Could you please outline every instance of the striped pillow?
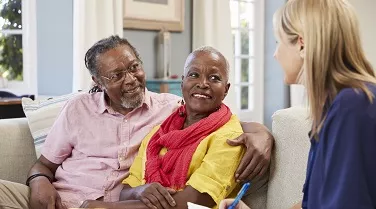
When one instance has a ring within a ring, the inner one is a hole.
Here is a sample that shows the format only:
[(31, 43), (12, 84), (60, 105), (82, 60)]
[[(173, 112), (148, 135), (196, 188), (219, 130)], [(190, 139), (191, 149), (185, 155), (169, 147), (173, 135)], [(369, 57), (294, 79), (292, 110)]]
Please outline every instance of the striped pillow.
[(53, 124), (65, 103), (71, 98), (75, 96), (80, 93), (73, 93), (46, 100), (33, 100), (29, 98), (22, 98), (22, 104), (24, 112), (27, 118), (30, 130), (33, 138), (37, 156), (39, 159), (41, 149), (48, 133)]

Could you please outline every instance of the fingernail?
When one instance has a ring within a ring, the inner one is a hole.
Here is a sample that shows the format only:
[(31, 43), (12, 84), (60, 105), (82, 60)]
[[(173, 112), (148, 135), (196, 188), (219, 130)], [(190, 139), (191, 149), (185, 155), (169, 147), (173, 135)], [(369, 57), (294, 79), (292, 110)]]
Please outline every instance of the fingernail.
[(236, 173), (235, 178), (238, 178), (239, 176), (239, 174), (237, 174)]
[(174, 200), (172, 203), (175, 207), (176, 203)]
[(241, 181), (239, 179), (235, 181), (238, 183)]

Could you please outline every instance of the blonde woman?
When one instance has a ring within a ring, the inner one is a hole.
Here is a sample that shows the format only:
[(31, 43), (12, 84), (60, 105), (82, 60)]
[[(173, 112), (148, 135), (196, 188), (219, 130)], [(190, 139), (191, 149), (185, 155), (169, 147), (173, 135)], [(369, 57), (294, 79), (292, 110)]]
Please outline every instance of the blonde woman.
[(311, 137), (311, 147), (309, 155), (302, 208), (315, 209), (326, 208), (335, 209), (376, 208), (376, 151), (376, 103), (374, 99), (376, 92), (376, 81), (374, 71), (365, 57), (361, 44), (357, 18), (353, 7), (345, 0), (289, 0), (285, 6), (275, 14), (274, 25), (278, 41), (275, 57), (280, 63), (285, 73), (285, 80), (287, 84), (300, 83), (306, 86), (310, 107), (310, 117), (313, 122)]
[(370, 64), (365, 57), (361, 44), (357, 19), (353, 7), (345, 0), (290, 0), (274, 15), (274, 26), (278, 42), (277, 48), (274, 55), (281, 65), (285, 73), (285, 82), (289, 84), (302, 83), (306, 88), (309, 101), (310, 118), (313, 122), (312, 131), (310, 132), (311, 144), (309, 155), (303, 201), (301, 207), (305, 209), (361, 209), (376, 208), (376, 103), (375, 99), (376, 89), (376, 81), (374, 72)]

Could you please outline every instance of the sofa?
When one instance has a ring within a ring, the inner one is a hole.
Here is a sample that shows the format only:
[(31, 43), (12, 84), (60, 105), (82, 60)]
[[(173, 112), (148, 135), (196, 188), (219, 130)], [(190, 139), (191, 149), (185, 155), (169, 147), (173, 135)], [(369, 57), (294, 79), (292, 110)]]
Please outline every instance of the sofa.
[[(276, 111), (273, 116), (272, 132), (275, 138), (275, 146), (273, 150), (269, 179), (267, 183), (262, 182), (261, 184), (256, 183), (252, 185), (258, 189), (246, 196), (243, 200), (253, 208), (280, 209), (288, 208), (302, 199), (302, 186), (304, 182), (309, 144), (308, 133), (311, 125), (308, 119), (306, 108), (300, 107), (294, 107)], [(37, 158), (34, 146), (34, 140), (32, 136), (27, 118), (16, 118), (14, 119), (4, 119), (0, 120), (0, 179), (12, 181), (24, 184), (26, 180), (28, 171)]]

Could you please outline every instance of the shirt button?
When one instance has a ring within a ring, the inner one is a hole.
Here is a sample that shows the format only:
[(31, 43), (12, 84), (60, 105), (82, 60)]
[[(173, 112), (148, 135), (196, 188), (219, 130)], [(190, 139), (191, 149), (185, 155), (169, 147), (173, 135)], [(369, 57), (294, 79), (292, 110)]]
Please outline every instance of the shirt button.
[(127, 123), (129, 121), (126, 120), (123, 122)]

